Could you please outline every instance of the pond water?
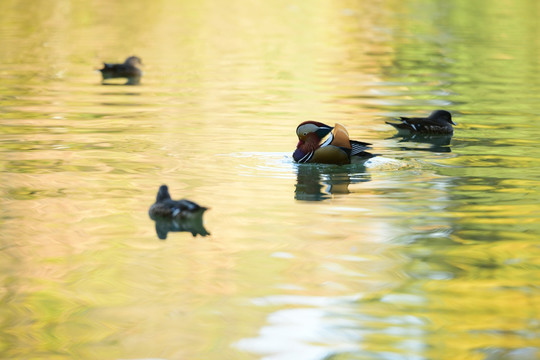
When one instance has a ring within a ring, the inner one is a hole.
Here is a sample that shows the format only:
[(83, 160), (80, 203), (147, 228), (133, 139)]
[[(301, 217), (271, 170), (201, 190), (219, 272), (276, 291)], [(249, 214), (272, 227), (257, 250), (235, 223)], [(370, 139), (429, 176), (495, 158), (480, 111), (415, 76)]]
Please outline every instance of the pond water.
[[(0, 329), (0, 359), (230, 359), (299, 360), (392, 359), (540, 359), (540, 47), (540, 4), (533, 0), (472, 1), (385, 0), (211, 1), (22, 1), (0, 1)], [(345, 124), (352, 138), (372, 143), (377, 157), (365, 166), (297, 166), (290, 157), (297, 143), (295, 127), (306, 120)], [(147, 213), (161, 184), (167, 184), (174, 198), (186, 198), (210, 208), (204, 215), (205, 236), (170, 230), (162, 241)], [(398, 116), (423, 116), (436, 109), (449, 109), (458, 125), (452, 138), (433, 141), (402, 138), (385, 121)], [(140, 86), (102, 85), (98, 70), (104, 61), (120, 62), (132, 54), (142, 58), (144, 72)]]

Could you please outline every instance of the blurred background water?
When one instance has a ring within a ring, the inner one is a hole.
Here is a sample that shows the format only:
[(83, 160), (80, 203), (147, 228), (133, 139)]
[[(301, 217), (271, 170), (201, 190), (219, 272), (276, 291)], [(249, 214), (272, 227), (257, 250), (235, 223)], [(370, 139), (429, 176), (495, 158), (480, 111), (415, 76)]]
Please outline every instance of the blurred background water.
[[(266, 360), (423, 359), (540, 359), (540, 151), (537, 144), (540, 137), (540, 4), (534, 0), (469, 1), (463, 0), (420, 0), (176, 1), (168, 0), (136, 1), (2, 0), (0, 10), (0, 359), (262, 359)], [(307, 120), (344, 124), (354, 139), (374, 143), (374, 152), (389, 161), (368, 167), (298, 166), (292, 162), (296, 125)], [(168, 184), (173, 198), (188, 198), (210, 208), (203, 218), (210, 237), (193, 236), (188, 232), (175, 232), (160, 240), (147, 211), (162, 183)], [(423, 115), (440, 108), (451, 111), (457, 124), (454, 136), (438, 144), (399, 137), (384, 121), (396, 116)], [(122, 62), (129, 54), (142, 57), (144, 73), (141, 86), (101, 85), (98, 70), (104, 62)]]

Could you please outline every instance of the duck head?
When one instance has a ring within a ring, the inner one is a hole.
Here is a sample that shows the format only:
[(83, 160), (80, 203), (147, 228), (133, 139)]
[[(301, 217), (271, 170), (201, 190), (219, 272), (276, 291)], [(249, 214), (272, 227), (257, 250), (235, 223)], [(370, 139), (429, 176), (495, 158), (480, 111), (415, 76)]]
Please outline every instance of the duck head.
[(167, 185), (161, 185), (159, 189), (157, 194), (156, 201), (158, 203), (167, 200), (171, 199), (171, 197), (169, 193)]
[(332, 131), (333, 127), (327, 125), (319, 122), (313, 121), (307, 121), (302, 123), (297, 127), (296, 132), (299, 139), (296, 150), (293, 155), (294, 160), (298, 162), (308, 154), (314, 151), (320, 147), (321, 140), (326, 136)]
[(457, 125), (457, 124), (453, 122), (452, 118), (451, 113), (445, 110), (436, 110), (431, 113), (429, 117), (430, 119), (439, 120), (446, 122), (447, 122), (453, 125)]
[(124, 64), (127, 65), (136, 67), (138, 65), (142, 65), (142, 62), (140, 58), (136, 56), (130, 56), (125, 60)]
[(297, 127), (296, 132), (300, 142), (312, 142), (316, 140), (319, 142), (327, 135), (331, 132), (333, 128), (325, 124), (319, 122), (311, 121), (307, 121), (302, 123)]

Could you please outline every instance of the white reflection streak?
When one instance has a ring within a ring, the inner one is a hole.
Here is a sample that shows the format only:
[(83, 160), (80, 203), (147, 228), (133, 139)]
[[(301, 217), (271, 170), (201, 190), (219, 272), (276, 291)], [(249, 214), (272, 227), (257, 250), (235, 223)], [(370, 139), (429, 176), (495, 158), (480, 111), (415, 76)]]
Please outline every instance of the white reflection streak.
[[(341, 318), (329, 317), (328, 314), (332, 307), (339, 304), (343, 305), (343, 299), (347, 302), (358, 300), (357, 296), (335, 299), (323, 297), (273, 296), (255, 299), (254, 304), (261, 306), (290, 304), (314, 306), (319, 308), (306, 308), (279, 310), (269, 315), (267, 320), (268, 324), (260, 330), (258, 337), (239, 340), (235, 345), (239, 350), (264, 355), (263, 360), (316, 360), (323, 359), (332, 354), (343, 352), (357, 351), (361, 348), (357, 345), (362, 338), (361, 331), (355, 329), (354, 321)], [(337, 327), (340, 331), (335, 331)]]
[[(278, 311), (269, 315), (268, 320), (269, 325), (262, 328), (258, 337), (240, 340), (236, 345), (239, 350), (268, 355), (261, 359), (268, 360), (313, 360), (322, 359), (337, 352), (348, 351), (354, 351), (360, 348), (356, 345), (343, 343), (343, 339), (334, 335), (331, 326), (336, 325), (345, 326), (346, 320), (340, 320), (338, 325), (333, 321), (330, 325), (323, 309), (290, 309)], [(357, 335), (355, 340), (360, 339)]]

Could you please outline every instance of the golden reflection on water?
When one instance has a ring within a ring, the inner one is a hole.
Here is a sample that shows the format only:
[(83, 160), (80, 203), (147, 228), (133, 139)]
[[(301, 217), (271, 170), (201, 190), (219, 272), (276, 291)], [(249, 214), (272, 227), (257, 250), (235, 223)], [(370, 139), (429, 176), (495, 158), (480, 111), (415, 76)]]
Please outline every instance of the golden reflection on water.
[[(539, 219), (538, 140), (537, 19), (535, 2), (492, 3), (457, 1), (386, 1), (371, 3), (344, 1), (201, 2), (197, 1), (84, 2), (45, 1), (27, 2), (1, 1), (0, 52), (1, 290), (0, 354), (8, 359), (229, 359), (376, 359), (391, 358), (476, 359), (535, 358), (538, 348)], [(305, 119), (344, 124), (354, 138), (374, 143), (376, 152), (393, 161), (377, 167), (317, 167), (292, 164), (290, 157), (296, 143), (294, 128)], [(166, 241), (160, 241), (147, 211), (160, 184), (167, 183), (173, 193), (209, 207), (203, 222), (212, 236), (194, 238), (187, 232), (170, 232)], [(453, 139), (400, 139), (383, 123), (387, 116), (423, 114), (440, 107), (451, 109), (459, 124)], [(121, 62), (128, 55), (139, 55), (145, 64), (141, 86), (101, 86), (97, 70), (103, 61)]]

